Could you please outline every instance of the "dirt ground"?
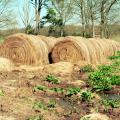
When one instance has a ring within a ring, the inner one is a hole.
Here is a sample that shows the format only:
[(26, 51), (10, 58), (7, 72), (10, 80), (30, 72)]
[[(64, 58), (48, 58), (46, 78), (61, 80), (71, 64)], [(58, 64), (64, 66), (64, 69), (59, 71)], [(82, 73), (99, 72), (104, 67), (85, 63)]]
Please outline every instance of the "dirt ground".
[[(54, 75), (59, 78), (61, 80), (60, 84), (55, 85), (45, 81), (45, 76), (46, 78), (47, 73), (41, 72), (39, 70), (35, 71), (15, 70), (14, 70), (10, 72), (0, 72), (0, 120), (78, 120), (85, 115), (92, 114), (90, 113), (98, 112), (100, 113), (108, 116), (110, 120), (119, 120), (120, 116), (120, 111), (118, 108), (114, 109), (110, 109), (106, 112), (103, 107), (99, 102), (100, 98), (101, 97), (97, 95), (96, 94), (94, 99), (90, 102), (82, 102), (79, 97), (79, 95), (73, 95), (72, 97), (68, 97), (63, 93), (58, 93), (47, 91), (36, 91), (35, 92), (34, 87), (38, 85), (42, 85), (47, 87), (50, 88), (62, 88), (66, 89), (71, 86), (72, 87), (79, 87), (83, 90), (89, 89), (89, 85), (87, 84), (87, 80), (88, 74), (79, 73), (77, 70), (72, 73), (72, 76), (67, 74), (68, 75), (64, 75), (58, 74)], [(55, 107), (51, 108), (52, 107), (42, 108), (37, 108), (39, 109), (34, 108), (35, 103), (40, 102), (42, 101), (44, 104), (48, 104), (50, 100), (52, 100), (56, 101)], [(116, 89), (112, 91), (116, 92), (115, 91), (120, 95), (120, 87)], [(74, 80), (71, 81), (70, 78)]]

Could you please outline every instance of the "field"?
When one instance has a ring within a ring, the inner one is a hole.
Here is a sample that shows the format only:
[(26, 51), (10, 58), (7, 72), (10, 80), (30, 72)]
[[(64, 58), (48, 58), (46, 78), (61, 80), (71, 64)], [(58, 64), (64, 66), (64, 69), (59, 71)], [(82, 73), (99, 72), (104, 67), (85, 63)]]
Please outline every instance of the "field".
[(62, 62), (54, 64), (47, 65), (39, 67), (28, 67), (24, 66), (18, 67), (10, 71), (1, 71), (0, 74), (0, 119), (3, 120), (97, 120), (95, 119), (102, 120), (119, 120), (120, 116), (120, 57), (120, 52), (117, 52), (117, 54), (108, 58), (110, 64), (107, 64), (96, 66), (89, 64), (82, 65), (69, 63), (70, 62)]

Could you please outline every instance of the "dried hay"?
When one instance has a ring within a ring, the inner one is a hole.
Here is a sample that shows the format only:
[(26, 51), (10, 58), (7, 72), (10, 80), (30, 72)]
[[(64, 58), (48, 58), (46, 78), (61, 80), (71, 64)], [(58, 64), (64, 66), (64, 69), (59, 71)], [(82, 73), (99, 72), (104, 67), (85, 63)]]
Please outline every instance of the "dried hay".
[(53, 49), (52, 54), (52, 59), (54, 63), (61, 61), (63, 61), (75, 63), (79, 61), (85, 61), (89, 64), (96, 64), (103, 63), (105, 62), (107, 57), (113, 55), (120, 49), (119, 44), (118, 42), (112, 40), (104, 39), (94, 39), (96, 38), (87, 39), (79, 37), (68, 36), (68, 37), (63, 38), (64, 40), (57, 43)]
[(50, 63), (48, 61), (48, 50), (47, 46), (39, 37), (31, 35), (28, 35), (20, 33), (18, 34), (12, 35), (6, 38), (6, 39), (1, 48), (2, 50), (0, 52), (0, 56), (5, 57), (10, 59), (17, 65), (21, 64), (32, 65), (39, 65), (46, 64)]
[(41, 38), (40, 39), (44, 41), (47, 45), (49, 52), (50, 53), (57, 42), (61, 41), (63, 39), (60, 38), (50, 37), (39, 35), (37, 36)]
[(4, 58), (0, 57), (0, 71), (9, 71), (13, 70), (15, 66), (14, 65), (12, 61), (6, 58)]
[(81, 60), (82, 61), (88, 61), (86, 62), (90, 63), (90, 58), (89, 51), (87, 47), (83, 41), (85, 40), (81, 39), (78, 39), (80, 40), (74, 39), (71, 37), (65, 37), (63, 40), (63, 41), (58, 42), (53, 49), (52, 53), (51, 57), (52, 55), (52, 59), (54, 63), (61, 61), (68, 62), (76, 63), (77, 62)]
[(88, 120), (86, 119), (93, 120), (110, 120), (109, 117), (106, 116), (106, 115), (99, 113), (94, 113), (87, 115), (81, 118), (80, 120)]

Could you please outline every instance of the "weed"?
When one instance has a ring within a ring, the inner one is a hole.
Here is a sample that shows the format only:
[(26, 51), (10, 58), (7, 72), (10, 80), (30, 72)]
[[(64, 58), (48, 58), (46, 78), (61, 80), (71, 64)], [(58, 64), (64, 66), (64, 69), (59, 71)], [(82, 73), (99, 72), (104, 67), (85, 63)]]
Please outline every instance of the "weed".
[(111, 90), (112, 88), (111, 81), (109, 77), (105, 76), (106, 75), (102, 72), (99, 71), (91, 73), (89, 77), (90, 81), (90, 83), (93, 89), (97, 91)]
[(64, 89), (62, 88), (52, 88), (49, 90), (55, 91), (53, 92), (63, 93), (64, 91)]
[(46, 86), (42, 86), (41, 85), (34, 87), (35, 92), (36, 91), (41, 90), (42, 91), (46, 91), (47, 89), (47, 87)]
[(28, 120), (44, 120), (43, 116), (41, 115), (42, 116), (37, 116), (26, 119)]
[(86, 91), (81, 93), (81, 97), (82, 101), (90, 101), (93, 97), (92, 93), (90, 91)]
[(120, 85), (120, 76), (118, 75), (112, 75), (110, 79), (111, 79), (111, 84), (114, 85)]
[(0, 96), (4, 96), (5, 94), (5, 93), (1, 88), (0, 90)]
[(75, 95), (79, 93), (80, 92), (80, 88), (78, 87), (74, 88), (68, 88), (67, 91), (66, 96), (70, 97), (75, 94)]
[(94, 70), (91, 65), (87, 65), (83, 67), (81, 69), (80, 67), (80, 72), (94, 72)]
[(109, 107), (115, 108), (119, 108), (120, 106), (120, 101), (112, 99), (104, 99), (103, 98), (102, 103), (105, 107), (106, 111)]
[(39, 101), (41, 102), (36, 102), (33, 107), (33, 108), (37, 110), (42, 109), (46, 110), (46, 104), (45, 106), (44, 102)]
[(109, 72), (110, 74), (113, 70), (113, 69), (112, 65), (102, 65), (98, 67), (99, 71), (105, 74), (105, 76), (107, 72), (107, 76)]
[(60, 83), (58, 79), (57, 77), (56, 79), (56, 77), (52, 75), (48, 75), (46, 78), (46, 82), (47, 81), (53, 84), (59, 84)]
[(48, 104), (48, 107), (51, 108), (55, 108), (56, 102), (55, 100), (50, 100)]

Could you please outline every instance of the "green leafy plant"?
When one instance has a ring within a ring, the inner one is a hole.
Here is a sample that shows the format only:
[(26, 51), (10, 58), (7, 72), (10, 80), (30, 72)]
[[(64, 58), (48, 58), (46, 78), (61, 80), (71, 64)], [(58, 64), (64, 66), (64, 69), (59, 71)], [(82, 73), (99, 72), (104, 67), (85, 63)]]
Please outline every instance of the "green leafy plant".
[(47, 87), (45, 86), (38, 85), (40, 86), (35, 86), (34, 89), (36, 91), (41, 90), (42, 91), (46, 91), (47, 89)]
[(40, 116), (36, 116), (26, 119), (29, 120), (44, 120), (43, 116), (42, 115)]
[(94, 68), (93, 70), (92, 65), (87, 65), (85, 66), (81, 68), (80, 67), (80, 72), (94, 72)]
[(62, 88), (52, 88), (49, 90), (55, 91), (53, 92), (63, 93), (64, 91), (64, 89)]
[(48, 106), (50, 108), (54, 108), (56, 104), (56, 101), (52, 99), (52, 100), (49, 101)]
[(4, 96), (5, 94), (5, 93), (1, 88), (0, 90), (0, 96)]
[(120, 85), (120, 75), (112, 75), (110, 79), (111, 80), (111, 84), (114, 85)]
[(38, 101), (40, 102), (36, 102), (33, 107), (33, 108), (37, 110), (42, 109), (46, 110), (46, 104), (45, 106), (44, 102)]
[(102, 103), (105, 107), (107, 109), (110, 107), (115, 108), (119, 108), (120, 106), (120, 101), (119, 100), (109, 99), (104, 99), (103, 98)]
[(113, 69), (112, 65), (100, 65), (102, 66), (98, 66), (100, 67), (98, 68), (100, 72), (105, 73), (103, 74), (108, 75), (109, 72), (110, 74), (113, 70)]
[(66, 96), (70, 97), (75, 94), (75, 95), (79, 93), (80, 92), (80, 88), (78, 87), (74, 88), (68, 88), (66, 94)]
[(102, 72), (99, 71), (91, 73), (89, 77), (90, 81), (90, 83), (93, 89), (97, 91), (111, 90), (112, 88), (111, 81), (109, 77), (105, 76), (106, 75)]
[(110, 56), (109, 59), (112, 60), (120, 59), (120, 51), (118, 51), (116, 55)]
[(90, 91), (86, 91), (81, 93), (81, 97), (82, 101), (90, 101), (93, 97), (92, 93)]
[(53, 84), (59, 84), (60, 83), (58, 79), (57, 77), (56, 79), (56, 77), (52, 75), (48, 75), (46, 78), (47, 81)]

